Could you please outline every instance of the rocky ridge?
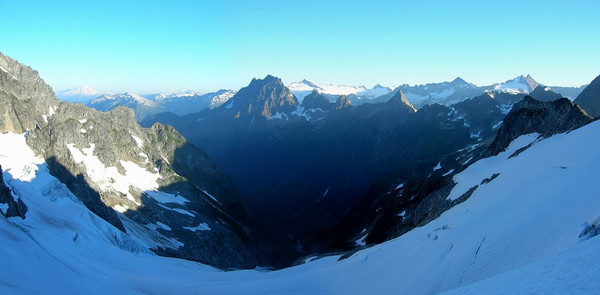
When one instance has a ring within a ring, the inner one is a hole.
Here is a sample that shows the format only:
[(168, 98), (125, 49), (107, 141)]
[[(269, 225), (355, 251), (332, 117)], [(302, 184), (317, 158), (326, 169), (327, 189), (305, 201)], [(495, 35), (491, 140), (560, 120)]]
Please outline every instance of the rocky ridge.
[[(157, 123), (150, 128), (143, 128), (137, 125), (133, 110), (120, 106), (108, 112), (101, 112), (82, 105), (58, 101), (51, 89), (39, 76), (37, 72), (4, 55), (0, 55), (0, 132), (26, 133), (27, 144), (47, 162), (49, 172), (62, 182), (91, 211), (121, 230), (144, 242), (155, 253), (198, 261), (221, 268), (252, 268), (259, 264), (268, 264), (265, 260), (268, 251), (255, 240), (244, 208), (237, 199), (237, 192), (230, 179), (222, 173), (205, 153), (189, 143), (174, 128)], [(17, 208), (17, 213), (25, 214), (24, 206), (11, 204), (8, 200), (9, 208)], [(2, 200), (8, 198), (4, 189)]]
[(515, 139), (521, 135), (532, 133), (539, 133), (541, 136), (546, 137), (559, 133), (567, 132), (585, 125), (591, 122), (593, 118), (588, 115), (578, 106), (565, 97), (551, 102), (545, 102), (538, 100), (531, 96), (526, 96), (520, 101), (514, 105), (511, 111), (506, 117), (503, 122), (494, 141), (490, 147), (490, 151), (491, 155), (496, 155), (501, 152)]

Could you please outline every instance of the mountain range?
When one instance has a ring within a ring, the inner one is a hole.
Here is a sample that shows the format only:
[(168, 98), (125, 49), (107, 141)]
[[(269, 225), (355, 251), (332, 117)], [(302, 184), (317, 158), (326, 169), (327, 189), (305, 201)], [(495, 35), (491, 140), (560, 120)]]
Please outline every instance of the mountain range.
[[(348, 246), (338, 241), (327, 241), (322, 235), (332, 236), (327, 229), (343, 223), (344, 218), (356, 210), (364, 215), (365, 202), (382, 180), (394, 173), (423, 179), (430, 169), (450, 154), (490, 140), (502, 125), (503, 120), (514, 105), (530, 92), (547, 101), (561, 98), (549, 88), (540, 86), (529, 77), (522, 77), (494, 86), (495, 91), (478, 88), (459, 79), (427, 88), (434, 92), (444, 88), (467, 89), (479, 94), (448, 106), (436, 104), (416, 108), (401, 89), (387, 93), (390, 97), (380, 102), (353, 104), (352, 94), (334, 97), (314, 89), (300, 101), (278, 78), (269, 75), (262, 79), (254, 79), (221, 107), (181, 116), (167, 113), (157, 114), (141, 122), (144, 127), (159, 122), (173, 126), (192, 142), (207, 152), (236, 184), (251, 217), (277, 243), (300, 245), (298, 255), (309, 253), (306, 249), (347, 250)], [(348, 240), (352, 236), (345, 236), (339, 240)], [(347, 233), (338, 229), (336, 233)]]
[[(325, 96), (334, 103), (339, 96), (345, 95), (350, 103), (356, 106), (366, 103), (376, 103), (385, 102), (399, 91), (402, 91), (414, 107), (418, 109), (427, 104), (440, 104), (449, 106), (489, 91), (516, 93), (529, 93), (541, 85), (528, 75), (520, 76), (502, 83), (498, 83), (488, 86), (477, 86), (464, 80), (459, 77), (450, 82), (434, 83), (412, 86), (405, 84), (398, 87), (385, 87), (378, 84), (369, 89), (363, 86), (339, 86), (328, 84), (318, 84), (305, 79), (299, 82), (293, 82), (287, 87), (294, 95), (300, 104), (306, 96), (315, 91)], [(102, 111), (107, 111), (121, 105), (134, 109), (138, 121), (142, 121), (152, 115), (164, 112), (170, 112), (180, 116), (201, 111), (205, 109), (213, 109), (227, 102), (237, 92), (232, 90), (220, 90), (216, 92), (201, 93), (186, 89), (161, 93), (147, 94), (141, 95), (129, 92), (121, 93), (104, 93), (87, 86), (81, 86), (75, 88), (64, 90), (57, 93), (58, 98), (64, 101), (81, 103)], [(580, 87), (550, 87), (554, 91), (562, 96), (573, 99), (584, 89), (585, 85)]]
[(64, 90), (57, 93), (57, 97), (62, 101), (74, 103), (80, 103), (102, 111), (108, 111), (113, 109), (120, 105), (128, 107), (134, 110), (137, 120), (140, 121), (151, 115), (162, 112), (170, 112), (180, 115), (184, 115), (206, 109), (212, 109), (224, 103), (236, 93), (234, 90), (220, 90), (215, 92), (201, 93), (186, 89), (182, 89), (177, 91), (141, 95), (130, 92), (121, 93), (103, 92), (98, 91), (88, 86), (80, 86), (78, 87)]
[[(222, 104), (182, 115), (148, 109), (167, 101), (177, 101), (199, 96), (189, 91), (143, 97), (135, 94), (102, 94), (94, 99), (100, 111), (79, 103), (61, 102), (36, 71), (0, 53), (0, 226), (1, 256), (6, 267), (0, 270), (0, 293), (99, 293), (226, 293), (347, 293), (410, 294), (518, 292), (596, 293), (600, 288), (594, 275), (600, 259), (598, 233), (600, 203), (598, 197), (598, 117), (600, 76), (571, 100), (528, 77), (520, 77), (453, 101), (477, 87), (461, 80), (406, 89), (449, 93), (442, 103), (425, 103), (417, 107), (400, 87), (362, 103), (355, 93), (331, 94), (314, 88), (300, 99), (278, 78), (270, 75), (218, 100)], [(225, 92), (201, 101), (204, 105)]]
[[(502, 83), (497, 83), (487, 86), (477, 86), (464, 80), (459, 77), (450, 82), (435, 83), (431, 83), (420, 85), (412, 85), (404, 84), (394, 88), (390, 87), (384, 87), (379, 84), (370, 89), (363, 86), (337, 86), (325, 84), (319, 84), (306, 80), (292, 83), (288, 86), (296, 96), (300, 100), (314, 90), (322, 94), (332, 97), (343, 95), (348, 95), (351, 102), (355, 105), (366, 103), (373, 103), (382, 102), (388, 99), (398, 91), (402, 91), (413, 105), (418, 109), (427, 104), (440, 104), (448, 106), (476, 96), (485, 92), (493, 91), (515, 93), (529, 93), (537, 87), (542, 86), (529, 75), (526, 76), (520, 76)], [(580, 87), (551, 87), (556, 92), (566, 97), (573, 99), (584, 89), (585, 85)]]

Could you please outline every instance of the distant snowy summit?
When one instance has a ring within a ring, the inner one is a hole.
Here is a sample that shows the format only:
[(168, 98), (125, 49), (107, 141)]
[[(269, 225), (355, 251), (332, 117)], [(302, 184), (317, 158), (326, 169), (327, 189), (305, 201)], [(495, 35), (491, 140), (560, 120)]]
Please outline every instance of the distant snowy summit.
[(74, 103), (79, 102), (77, 103), (87, 104), (99, 96), (107, 93), (99, 91), (91, 87), (86, 85), (76, 87), (56, 92), (56, 95), (60, 100)]
[(177, 90), (145, 95), (145, 97), (151, 99), (155, 101), (167, 100), (180, 98), (196, 96), (197, 95), (202, 95), (203, 93), (188, 89), (183, 89)]
[(506, 92), (511, 93), (529, 93), (537, 87), (541, 85), (536, 81), (529, 75), (525, 77), (522, 75), (511, 80), (505, 81), (507, 82), (492, 85), (489, 90)]
[(300, 102), (309, 94), (314, 90), (322, 94), (333, 96), (348, 95), (353, 95), (357, 97), (372, 99), (386, 94), (391, 92), (394, 89), (390, 87), (385, 87), (378, 84), (369, 89), (364, 86), (348, 86), (342, 85), (320, 84), (315, 83), (306, 79), (299, 82), (293, 82), (288, 87), (294, 94)]
[[(72, 102), (81, 102), (95, 109), (103, 111), (108, 111), (113, 109), (120, 105), (128, 107), (134, 110), (137, 120), (140, 121), (150, 116), (163, 112), (171, 112), (181, 116), (201, 111), (205, 109), (213, 109), (225, 103), (235, 95), (236, 91), (223, 89), (215, 92), (203, 93), (187, 89), (181, 89), (181, 90), (142, 95), (129, 92), (113, 94), (114, 93), (100, 93), (91, 99), (87, 100), (80, 99)], [(71, 101), (64, 98), (63, 101)]]

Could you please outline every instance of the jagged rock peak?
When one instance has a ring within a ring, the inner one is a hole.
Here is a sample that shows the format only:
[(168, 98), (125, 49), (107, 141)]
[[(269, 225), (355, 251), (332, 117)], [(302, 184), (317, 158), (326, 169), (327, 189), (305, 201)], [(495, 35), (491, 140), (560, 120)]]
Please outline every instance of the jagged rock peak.
[(593, 119), (588, 115), (578, 106), (566, 98), (561, 98), (557, 100), (549, 102), (538, 100), (528, 95), (514, 105), (512, 109), (505, 118), (502, 125), (498, 131), (497, 135), (489, 150), (490, 155), (496, 155), (506, 149), (513, 140), (522, 135), (533, 133), (538, 133), (544, 137), (573, 130), (590, 123)]
[(596, 117), (600, 116), (600, 76), (598, 76), (578, 95), (574, 102), (582, 108), (591, 116)]
[(405, 109), (412, 113), (416, 112), (416, 109), (412, 104), (407, 98), (403, 92), (399, 90), (396, 94), (389, 99), (386, 103), (389, 106), (406, 108)]
[(336, 109), (342, 109), (346, 108), (351, 107), (353, 106), (348, 96), (347, 95), (343, 95), (338, 98), (337, 103)]
[(45, 83), (39, 76), (38, 72), (27, 66), (23, 65), (11, 58), (0, 53), (0, 114), (0, 132), (7, 132), (22, 133), (29, 129), (33, 129), (39, 126), (47, 124), (47, 119), (53, 114), (60, 102), (55, 96), (52, 88)]
[(534, 81), (533, 77), (530, 75), (528, 73), (526, 77), (521, 76), (532, 89), (534, 89), (538, 87), (539, 86), (543, 86), (540, 84), (535, 80)]
[(456, 84), (470, 84), (460, 77), (455, 78), (452, 82), (451, 80), (451, 83)]
[(265, 85), (270, 83), (274, 83), (283, 85), (283, 84), (280, 78), (274, 76), (269, 74), (270, 75), (265, 76), (263, 79), (253, 78), (250, 84), (250, 85), (254, 84)]
[(264, 79), (258, 79), (254, 78), (247, 87), (242, 88), (232, 99), (234, 108), (230, 111), (235, 113), (236, 118), (248, 117), (253, 118), (257, 116), (268, 118), (277, 113), (286, 113), (294, 111), (299, 103), (293, 94), (283, 83), (280, 79), (271, 75), (267, 75)]

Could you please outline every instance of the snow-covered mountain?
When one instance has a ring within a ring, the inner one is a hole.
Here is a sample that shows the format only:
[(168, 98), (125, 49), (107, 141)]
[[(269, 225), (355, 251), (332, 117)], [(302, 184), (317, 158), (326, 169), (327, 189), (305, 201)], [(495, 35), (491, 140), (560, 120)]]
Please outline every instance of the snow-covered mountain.
[(419, 109), (427, 104), (439, 104), (449, 106), (484, 93), (484, 88), (467, 82), (459, 77), (450, 82), (433, 83), (411, 86), (407, 84), (401, 85), (392, 92), (402, 91), (416, 108)]
[(335, 96), (348, 95), (352, 104), (357, 105), (368, 102), (373, 103), (383, 102), (395, 95), (398, 91), (402, 91), (413, 105), (418, 109), (427, 104), (438, 104), (449, 106), (473, 97), (480, 95), (486, 91), (495, 91), (513, 93), (528, 93), (534, 90), (539, 84), (530, 75), (525, 76), (520, 76), (508, 81), (488, 86), (477, 86), (464, 80), (459, 77), (449, 82), (435, 83), (431, 83), (419, 85), (412, 85), (404, 84), (394, 89), (377, 85), (370, 89), (368, 89), (363, 86), (358, 87), (354, 86), (337, 86), (326, 84), (319, 84), (306, 80), (299, 82), (294, 82), (288, 86), (301, 103), (303, 98), (314, 90), (322, 94), (329, 95), (334, 102)]
[(185, 89), (177, 91), (173, 91), (162, 93), (144, 95), (144, 97), (152, 100), (161, 106), (166, 111), (174, 113), (181, 116), (200, 111), (204, 109), (213, 109), (225, 103), (238, 92), (236, 91), (223, 89), (216, 92), (203, 93)]
[(127, 93), (113, 94), (107, 94), (101, 95), (89, 102), (87, 105), (95, 109), (102, 111), (108, 111), (120, 106), (128, 107), (134, 110), (137, 120), (139, 121), (148, 116), (165, 110), (161, 105), (154, 101), (143, 97), (137, 94), (126, 92)]
[[(352, 104), (357, 105), (364, 103), (377, 103), (384, 102), (393, 96), (399, 91), (402, 91), (413, 105), (418, 109), (427, 104), (438, 104), (449, 106), (473, 97), (478, 96), (487, 91), (504, 92), (514, 94), (527, 94), (533, 91), (537, 87), (542, 85), (537, 82), (529, 75), (525, 76), (522, 75), (502, 83), (498, 83), (488, 86), (478, 86), (468, 82), (459, 77), (450, 82), (432, 83), (417, 85), (412, 85), (404, 84), (394, 89), (377, 85), (370, 89), (367, 89), (363, 86), (358, 87), (352, 86), (336, 86), (325, 84), (319, 84), (306, 80), (299, 82), (294, 82), (288, 86), (299, 100), (301, 102), (303, 98), (314, 90), (322, 94), (330, 96), (331, 101), (335, 101), (336, 97), (342, 95), (348, 95)], [(580, 88), (557, 87), (573, 97), (584, 89)]]
[(191, 97), (194, 96), (201, 95), (202, 93), (197, 92), (193, 90), (187, 89), (182, 89), (178, 90), (170, 91), (160, 93), (143, 95), (145, 97), (154, 101), (159, 102), (165, 100), (169, 100), (175, 98)]
[(498, 83), (491, 86), (486, 89), (489, 91), (499, 91), (513, 93), (529, 93), (537, 87), (541, 85), (536, 81), (529, 75), (525, 76), (522, 75), (515, 78), (502, 83)]
[(294, 94), (300, 102), (301, 102), (304, 97), (309, 94), (314, 90), (317, 90), (319, 93), (333, 95), (344, 95), (355, 94), (367, 90), (364, 86), (348, 86), (340, 85), (342, 86), (327, 84), (318, 84), (305, 79), (299, 82), (295, 82), (291, 83), (288, 87)]
[(69, 102), (87, 104), (95, 98), (105, 93), (92, 88), (92, 87), (85, 85), (60, 91), (59, 90), (56, 94), (60, 100)]
[[(332, 96), (338, 96), (345, 95), (349, 96), (350, 101), (355, 105), (359, 105), (365, 102), (367, 102), (375, 98), (391, 92), (393, 88), (382, 86), (378, 84), (369, 89), (364, 86), (351, 86), (324, 84), (318, 84), (305, 79), (299, 82), (293, 82), (288, 87), (295, 95), (300, 103), (303, 101), (304, 97), (311, 93), (314, 90), (322, 94)], [(335, 101), (335, 97), (331, 98)]]
[(160, 93), (141, 95), (129, 92), (117, 94), (104, 94), (99, 96), (87, 103), (88, 106), (103, 111), (108, 111), (120, 105), (132, 108), (136, 114), (136, 118), (140, 121), (152, 115), (162, 112), (171, 112), (181, 116), (201, 111), (205, 109), (212, 109), (224, 104), (237, 92), (233, 90), (220, 90), (216, 92), (202, 93), (191, 90), (182, 89), (177, 91), (172, 91)]

